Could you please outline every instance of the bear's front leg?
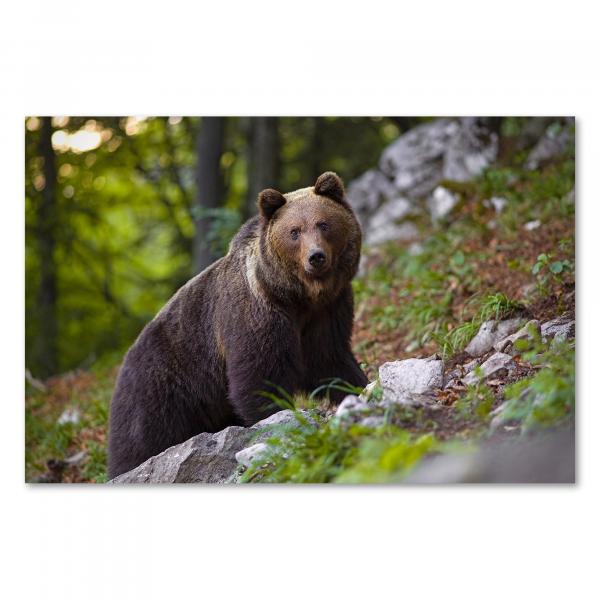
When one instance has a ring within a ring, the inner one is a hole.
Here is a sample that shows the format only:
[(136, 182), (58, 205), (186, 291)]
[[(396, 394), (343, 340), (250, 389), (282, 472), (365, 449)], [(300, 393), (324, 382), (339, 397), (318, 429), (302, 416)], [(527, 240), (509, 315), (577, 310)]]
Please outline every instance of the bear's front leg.
[(299, 336), (283, 315), (275, 314), (257, 327), (247, 329), (243, 326), (228, 340), (226, 353), (228, 393), (229, 400), (236, 414), (247, 427), (285, 408), (260, 393), (266, 392), (279, 397), (285, 401), (277, 387), (283, 388), (291, 396), (301, 387), (303, 367)]

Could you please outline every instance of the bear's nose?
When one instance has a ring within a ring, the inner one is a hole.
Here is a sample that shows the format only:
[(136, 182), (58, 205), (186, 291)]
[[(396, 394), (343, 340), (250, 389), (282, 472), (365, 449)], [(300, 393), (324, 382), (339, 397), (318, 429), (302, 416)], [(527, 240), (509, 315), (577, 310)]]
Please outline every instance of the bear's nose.
[(313, 250), (309, 256), (309, 262), (311, 266), (316, 267), (321, 267), (325, 264), (326, 257), (323, 251), (319, 250)]

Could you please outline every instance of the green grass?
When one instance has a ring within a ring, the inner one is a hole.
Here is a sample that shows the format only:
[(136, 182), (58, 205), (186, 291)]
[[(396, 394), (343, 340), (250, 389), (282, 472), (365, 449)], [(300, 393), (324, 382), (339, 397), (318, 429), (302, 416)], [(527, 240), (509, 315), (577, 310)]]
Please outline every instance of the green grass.
[(327, 422), (320, 420), (313, 422), (308, 421), (268, 440), (269, 450), (245, 471), (241, 478), (241, 482), (288, 483), (382, 483), (400, 481), (425, 455), (442, 449), (443, 445), (431, 434), (415, 435), (395, 426), (385, 425), (375, 430), (355, 424), (347, 426), (334, 419)]

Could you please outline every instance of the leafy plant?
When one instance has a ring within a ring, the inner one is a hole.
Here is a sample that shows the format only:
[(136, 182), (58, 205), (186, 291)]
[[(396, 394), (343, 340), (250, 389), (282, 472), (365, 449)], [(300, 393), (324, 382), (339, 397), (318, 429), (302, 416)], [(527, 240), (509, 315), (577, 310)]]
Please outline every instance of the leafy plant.
[(544, 296), (548, 296), (550, 292), (548, 285), (550, 279), (556, 283), (561, 283), (564, 274), (571, 273), (574, 268), (573, 262), (569, 260), (553, 260), (554, 254), (541, 253), (538, 257), (532, 268), (532, 274), (536, 276), (537, 286), (538, 291)]
[[(530, 343), (530, 351), (523, 354), (523, 358), (530, 361), (539, 370), (534, 376), (517, 382), (505, 388), (506, 403), (499, 417), (502, 422), (520, 422), (523, 432), (556, 425), (573, 416), (575, 405), (575, 349), (572, 342), (553, 342), (546, 348), (538, 341)], [(522, 345), (528, 343), (523, 340)]]

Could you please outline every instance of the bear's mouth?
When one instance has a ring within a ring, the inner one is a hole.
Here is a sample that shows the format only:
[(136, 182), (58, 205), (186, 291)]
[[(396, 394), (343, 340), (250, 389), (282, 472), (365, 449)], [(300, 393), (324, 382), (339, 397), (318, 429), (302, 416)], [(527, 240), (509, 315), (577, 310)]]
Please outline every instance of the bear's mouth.
[(324, 266), (319, 268), (314, 267), (310, 265), (306, 265), (304, 268), (304, 274), (311, 280), (322, 280), (326, 278), (331, 274), (331, 270), (328, 266)]

